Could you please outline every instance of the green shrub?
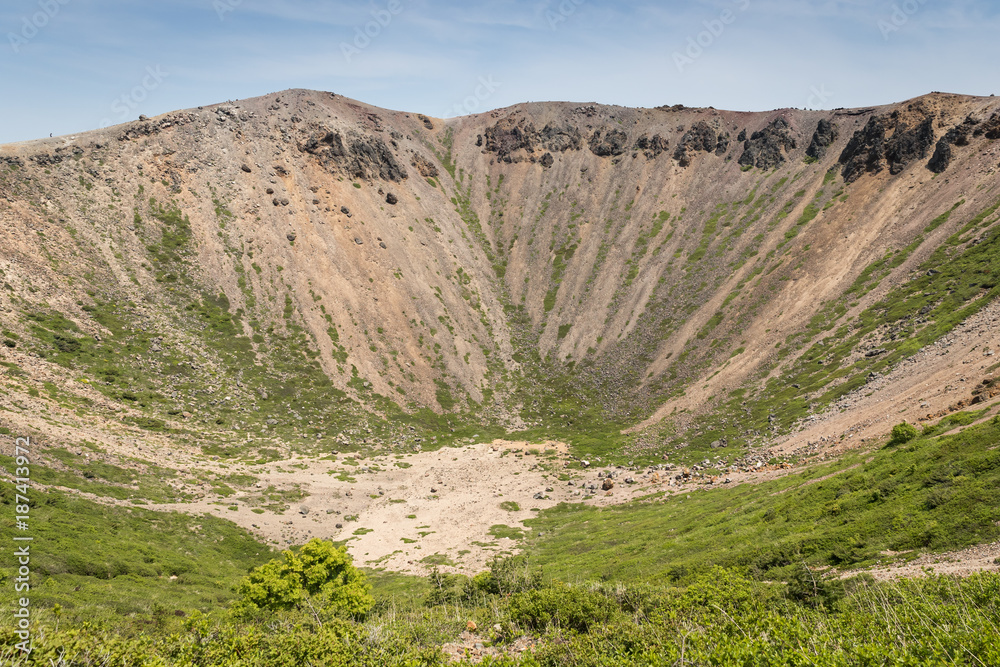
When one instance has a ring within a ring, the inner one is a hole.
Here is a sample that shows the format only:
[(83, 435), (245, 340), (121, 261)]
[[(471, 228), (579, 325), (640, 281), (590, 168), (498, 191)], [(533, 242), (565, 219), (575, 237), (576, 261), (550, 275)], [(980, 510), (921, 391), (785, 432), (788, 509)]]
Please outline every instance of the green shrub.
[(283, 552), (282, 556), (254, 569), (236, 588), (240, 598), (234, 605), (234, 610), (238, 615), (251, 616), (259, 610), (288, 610), (304, 604), (312, 608), (318, 607), (338, 615), (365, 616), (374, 604), (366, 576), (354, 567), (346, 549), (334, 547), (332, 542), (312, 538), (297, 554), (290, 551)]
[(561, 629), (585, 633), (593, 625), (599, 626), (608, 623), (618, 612), (618, 606), (601, 593), (561, 584), (552, 587), (518, 593), (511, 597), (509, 604), (510, 619), (521, 626), (537, 631), (544, 630), (551, 626)]
[(464, 598), (471, 601), (482, 595), (497, 595), (508, 596), (513, 594), (541, 588), (542, 574), (539, 568), (530, 566), (526, 556), (513, 556), (504, 558), (496, 555), (491, 561), (489, 570), (478, 574), (468, 581), (465, 588)]
[(906, 422), (903, 422), (893, 427), (890, 438), (887, 446), (893, 446), (903, 444), (915, 438), (919, 433), (916, 427)]

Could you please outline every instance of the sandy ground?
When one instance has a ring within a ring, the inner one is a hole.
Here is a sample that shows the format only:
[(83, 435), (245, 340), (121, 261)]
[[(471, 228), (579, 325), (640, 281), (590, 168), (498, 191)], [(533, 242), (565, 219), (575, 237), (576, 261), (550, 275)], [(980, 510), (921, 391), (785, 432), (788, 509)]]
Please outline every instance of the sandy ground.
[[(340, 461), (300, 458), (258, 466), (227, 467), (225, 474), (248, 473), (260, 478), (254, 489), (226, 498), (208, 495), (196, 502), (156, 505), (157, 509), (196, 513), (207, 512), (242, 525), (270, 543), (281, 547), (303, 543), (313, 537), (346, 541), (356, 564), (421, 575), (437, 564), (445, 571), (479, 572), (496, 553), (517, 552), (516, 540), (490, 534), (491, 527), (500, 525), (525, 530), (521, 522), (560, 502), (583, 502), (600, 505), (625, 502), (654, 490), (648, 479), (630, 485), (618, 480), (611, 493), (581, 489), (581, 484), (597, 481), (597, 473), (610, 469), (567, 470), (568, 457), (566, 444), (551, 442), (539, 445), (500, 440), (438, 451), (355, 460), (356, 466)], [(254, 513), (250, 498), (271, 485), (278, 489), (298, 489), (306, 495), (283, 513)], [(512, 511), (500, 506), (506, 502), (515, 502), (519, 509)]]

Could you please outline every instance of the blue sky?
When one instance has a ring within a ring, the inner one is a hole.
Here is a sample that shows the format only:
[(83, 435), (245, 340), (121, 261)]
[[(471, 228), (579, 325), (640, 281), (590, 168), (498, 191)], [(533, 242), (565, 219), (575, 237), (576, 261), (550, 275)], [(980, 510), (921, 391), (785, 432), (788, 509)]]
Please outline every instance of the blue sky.
[(976, 0), (798, 0), (714, 0), (679, 2), (610, 2), (603, 0), (500, 0), (488, 3), (422, 0), (374, 0), (354, 3), (311, 0), (167, 0), (157, 3), (132, 0), (5, 0), (0, 11), (0, 143), (78, 132), (147, 115), (294, 88), (329, 90), (379, 106), (444, 117), (488, 110), (524, 101), (564, 100), (652, 107), (669, 103), (744, 110), (853, 107), (900, 101), (935, 90), (979, 95), (1000, 94), (997, 37), (1000, 33), (1000, 2)]

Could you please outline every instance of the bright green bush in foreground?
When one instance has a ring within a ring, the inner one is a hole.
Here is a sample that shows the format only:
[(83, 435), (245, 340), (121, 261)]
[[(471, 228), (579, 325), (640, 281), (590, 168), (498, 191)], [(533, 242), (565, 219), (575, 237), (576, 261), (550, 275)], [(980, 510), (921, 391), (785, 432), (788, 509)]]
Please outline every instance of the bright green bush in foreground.
[(236, 590), (240, 598), (234, 605), (234, 611), (240, 616), (250, 616), (261, 610), (287, 610), (303, 606), (332, 613), (356, 617), (364, 616), (375, 603), (370, 593), (371, 587), (364, 574), (354, 567), (351, 558), (343, 547), (337, 548), (330, 542), (313, 538), (296, 553), (284, 550), (282, 556), (257, 568), (241, 581)]

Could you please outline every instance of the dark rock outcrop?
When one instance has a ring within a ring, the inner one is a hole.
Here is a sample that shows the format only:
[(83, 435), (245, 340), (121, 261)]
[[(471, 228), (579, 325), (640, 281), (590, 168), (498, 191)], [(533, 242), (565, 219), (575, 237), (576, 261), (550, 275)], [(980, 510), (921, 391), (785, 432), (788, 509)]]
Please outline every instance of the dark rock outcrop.
[(925, 158), (928, 151), (934, 140), (933, 119), (929, 116), (912, 128), (904, 122), (898, 123), (892, 136), (886, 143), (886, 158), (888, 162), (891, 174), (895, 175), (901, 172), (912, 161)]
[(589, 145), (591, 152), (600, 157), (607, 157), (620, 155), (625, 152), (628, 138), (624, 131), (617, 129), (613, 129), (604, 133), (600, 130), (596, 130), (589, 140)]
[(935, 151), (927, 164), (927, 168), (934, 173), (941, 173), (946, 170), (950, 163), (953, 156), (952, 143), (946, 140), (947, 135), (938, 140)]
[(496, 153), (499, 159), (509, 163), (514, 162), (520, 162), (522, 158), (513, 154), (522, 149), (528, 152), (533, 151), (540, 138), (538, 133), (531, 121), (524, 118), (518, 118), (514, 116), (507, 116), (484, 131), (485, 149), (490, 152)]
[(634, 146), (634, 150), (642, 151), (647, 159), (652, 159), (664, 152), (668, 150), (669, 145), (669, 141), (657, 133), (650, 137), (644, 133), (636, 142)]
[(420, 175), (426, 178), (436, 178), (439, 174), (437, 167), (426, 158), (415, 152), (411, 160), (411, 164), (417, 171)]
[(384, 180), (398, 182), (408, 177), (406, 170), (398, 162), (390, 149), (379, 137), (364, 137), (355, 133), (348, 133), (347, 144), (339, 132), (323, 131), (300, 144), (300, 150), (316, 157), (322, 165), (333, 171), (343, 171), (355, 178), (380, 178)]
[[(901, 119), (898, 110), (886, 116), (872, 116), (862, 130), (856, 131), (841, 154), (839, 161), (843, 166), (842, 173), (846, 183), (850, 183), (865, 173), (880, 173), (887, 165), (892, 175), (898, 174), (912, 161), (925, 158), (928, 150), (933, 142), (933, 118), (925, 113), (923, 119), (913, 124)], [(886, 133), (892, 131), (891, 136), (887, 140)]]
[(546, 149), (551, 151), (562, 152), (569, 150), (580, 150), (582, 147), (582, 137), (579, 129), (567, 123), (561, 126), (547, 124), (540, 133), (540, 138)]
[(872, 116), (863, 128), (854, 133), (842, 152), (838, 160), (843, 166), (842, 175), (846, 183), (852, 182), (865, 173), (877, 173), (882, 171), (885, 152), (885, 136), (886, 128), (883, 118), (876, 116)]
[(797, 142), (791, 133), (789, 123), (783, 118), (777, 118), (761, 130), (752, 133), (749, 139), (745, 140), (743, 145), (744, 150), (737, 162), (743, 166), (754, 166), (760, 169), (771, 169), (785, 162), (785, 153), (797, 147)]
[(730, 141), (730, 134), (720, 132), (717, 137), (717, 144), (715, 152), (716, 156), (721, 156), (725, 154), (728, 149)]
[(968, 145), (970, 135), (974, 134), (975, 128), (980, 122), (969, 116), (962, 123), (948, 130), (937, 142), (934, 153), (927, 165), (928, 169), (935, 173), (942, 173), (949, 165), (953, 155), (952, 146), (963, 146)]
[(706, 121), (698, 121), (692, 125), (690, 129), (685, 132), (675, 149), (673, 156), (683, 168), (690, 165), (694, 153), (701, 151), (720, 154), (718, 150), (721, 144), (723, 153), (728, 147), (729, 139), (727, 134), (721, 137)]
[(542, 167), (547, 168), (551, 167), (554, 163), (554, 159), (551, 153), (547, 152), (540, 158), (540, 163)]
[(838, 137), (838, 131), (836, 125), (832, 123), (827, 119), (821, 119), (818, 123), (806, 152), (807, 156), (814, 159), (819, 160), (825, 156), (827, 149)]
[(977, 137), (982, 135), (991, 140), (1000, 139), (1000, 111), (992, 113), (994, 114), (983, 124), (976, 128), (973, 135)]

